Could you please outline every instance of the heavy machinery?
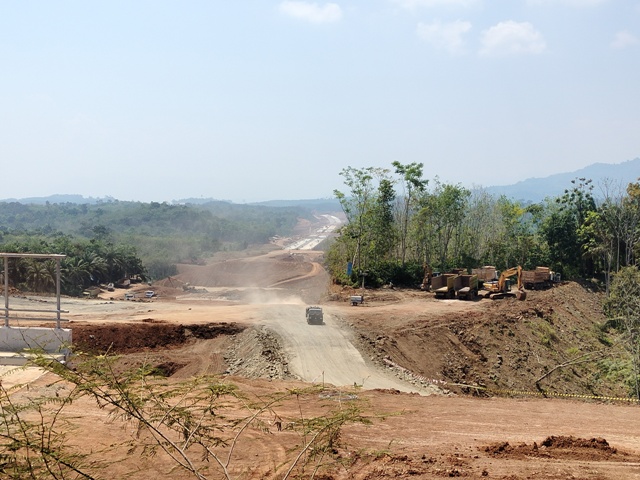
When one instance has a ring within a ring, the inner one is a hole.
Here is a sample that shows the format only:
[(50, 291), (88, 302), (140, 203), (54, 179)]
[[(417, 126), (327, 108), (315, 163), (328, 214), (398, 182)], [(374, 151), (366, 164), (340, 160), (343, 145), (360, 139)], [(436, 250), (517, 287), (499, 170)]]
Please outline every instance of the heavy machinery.
[(307, 306), (306, 309), (306, 320), (308, 324), (314, 324), (323, 325), (323, 312), (321, 307), (315, 306)]
[[(522, 281), (522, 268), (519, 266), (502, 271), (497, 281), (483, 282), (483, 289), (485, 292), (485, 298), (498, 299), (508, 297), (515, 297), (519, 300), (526, 300), (526, 292), (524, 289)], [(517, 290), (515, 293), (511, 292), (511, 286), (509, 278), (517, 275)]]
[(461, 288), (457, 290), (456, 294), (458, 299), (463, 300), (473, 300), (478, 294), (478, 276), (474, 274), (471, 275), (464, 274), (460, 275), (461, 284)]
[(429, 291), (431, 287), (431, 281), (433, 276), (433, 272), (430, 266), (425, 262), (423, 266), (424, 270), (424, 275), (423, 280), (420, 286), (420, 289), (424, 291)]
[(551, 271), (549, 267), (538, 266), (533, 270), (523, 270), (522, 275), (522, 282), (525, 288), (532, 290), (549, 288), (560, 281), (560, 274)]
[(433, 277), (431, 280), (431, 290), (434, 292), (437, 299), (444, 299), (446, 298), (451, 299), (455, 297), (456, 293), (462, 286), (462, 281), (459, 274), (446, 273), (441, 275)]

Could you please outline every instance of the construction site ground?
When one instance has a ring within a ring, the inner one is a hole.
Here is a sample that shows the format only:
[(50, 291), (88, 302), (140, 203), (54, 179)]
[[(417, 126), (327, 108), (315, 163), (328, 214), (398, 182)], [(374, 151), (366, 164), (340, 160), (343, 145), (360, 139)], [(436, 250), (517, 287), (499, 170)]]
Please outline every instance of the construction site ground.
[[(249, 252), (220, 254), (205, 265), (181, 265), (177, 276), (149, 285), (133, 285), (128, 291), (138, 293), (134, 300), (124, 300), (124, 290), (103, 291), (97, 299), (64, 299), (76, 350), (96, 354), (119, 354), (117, 368), (123, 370), (151, 362), (173, 382), (211, 373), (236, 384), (248, 394), (257, 396), (315, 384), (325, 385), (324, 393), (306, 400), (309, 411), (350, 401), (360, 400), (369, 414), (383, 416), (369, 425), (351, 425), (344, 428), (332, 464), (317, 478), (356, 479), (391, 478), (605, 479), (640, 478), (640, 406), (628, 399), (627, 386), (605, 379), (596, 365), (618, 351), (598, 326), (605, 321), (600, 309), (601, 295), (571, 281), (546, 290), (528, 292), (527, 300), (436, 300), (433, 295), (415, 288), (363, 290), (332, 285), (322, 265), (322, 252), (285, 250), (273, 244)], [(295, 441), (292, 431), (275, 429), (275, 419), (268, 432), (254, 432), (237, 445), (231, 469), (234, 478), (283, 478), (280, 466)], [(96, 451), (132, 437), (134, 431), (110, 422), (108, 413), (87, 399), (71, 405), (76, 443)], [(122, 459), (110, 467), (107, 478), (191, 478), (185, 471), (173, 470), (166, 457), (127, 456), (123, 450)], [(48, 373), (29, 380), (29, 386), (14, 393), (16, 400), (65, 388)], [(303, 308), (308, 305), (321, 305), (325, 313), (325, 325), (306, 325)], [(298, 408), (283, 406), (277, 413), (285, 422), (300, 415)], [(345, 341), (355, 349), (338, 365), (329, 364), (351, 347), (336, 347), (335, 341)], [(50, 299), (18, 294), (11, 302), (46, 302)], [(363, 293), (364, 304), (352, 307), (349, 296)], [(143, 297), (146, 289), (156, 292), (153, 298)], [(309, 350), (309, 363), (304, 362), (302, 351)]]

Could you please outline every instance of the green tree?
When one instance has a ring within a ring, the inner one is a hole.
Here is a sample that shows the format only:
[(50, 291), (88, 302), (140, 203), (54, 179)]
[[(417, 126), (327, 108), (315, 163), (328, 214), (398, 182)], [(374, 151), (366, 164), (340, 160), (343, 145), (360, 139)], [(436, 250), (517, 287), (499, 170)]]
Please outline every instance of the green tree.
[(614, 274), (609, 297), (604, 302), (604, 309), (605, 313), (625, 336), (627, 349), (631, 355), (632, 363), (632, 377), (629, 383), (634, 391), (634, 396), (640, 400), (640, 272), (636, 266), (623, 267), (615, 276)]
[(422, 231), (427, 234), (425, 240), (430, 242), (435, 253), (436, 264), (442, 269), (448, 269), (460, 260), (460, 242), (455, 237), (460, 234), (468, 199), (470, 195), (470, 191), (458, 185), (444, 184), (436, 180), (434, 191), (423, 196), (421, 200), (421, 209), (416, 220), (427, 226)]
[(380, 180), (372, 214), (372, 223), (373, 252), (376, 263), (382, 261), (388, 258), (390, 253), (394, 247), (396, 239), (393, 212), (393, 203), (396, 196), (392, 181), (386, 178)]
[(611, 217), (607, 218), (606, 212), (611, 213), (611, 208), (605, 208), (600, 211), (593, 211), (588, 213), (582, 225), (578, 230), (578, 236), (583, 249), (584, 255), (589, 257), (595, 261), (601, 268), (604, 272), (605, 276), (606, 291), (609, 292), (610, 284), (610, 278), (613, 262), (616, 255), (617, 243), (615, 234), (611, 220), (615, 220)]
[(43, 261), (45, 260), (34, 258), (24, 260), (27, 265), (26, 276), (26, 281), (31, 290), (38, 292), (44, 292), (51, 291), (55, 285), (56, 278), (55, 267), (55, 262), (51, 260)]
[(424, 165), (421, 163), (412, 163), (404, 165), (397, 161), (391, 163), (395, 169), (395, 173), (401, 176), (401, 180), (404, 190), (404, 195), (400, 202), (399, 224), (400, 256), (401, 263), (404, 267), (406, 257), (410, 218), (411, 211), (414, 207), (415, 197), (421, 194), (425, 189), (429, 181), (422, 178)]
[(584, 178), (578, 178), (571, 181), (573, 187), (566, 190), (562, 196), (556, 199), (560, 211), (552, 214), (545, 226), (545, 236), (549, 245), (551, 258), (556, 261), (556, 269), (566, 275), (573, 276), (581, 276), (594, 275), (592, 259), (583, 255), (584, 249), (584, 239), (581, 240), (578, 234), (580, 228), (585, 221), (589, 213), (597, 210), (595, 200), (592, 194), (593, 189), (592, 180)]
[(361, 275), (364, 283), (364, 277), (371, 261), (375, 259), (375, 253), (377, 246), (376, 234), (380, 232), (376, 228), (376, 213), (376, 205), (381, 206), (377, 201), (378, 185), (382, 181), (388, 178), (388, 170), (374, 167), (360, 169), (349, 167), (342, 170), (340, 174), (344, 179), (344, 183), (349, 189), (348, 195), (336, 189), (333, 193), (339, 201), (347, 218), (347, 224), (342, 230), (341, 240), (352, 244), (353, 248), (349, 249), (353, 257), (346, 259), (354, 264), (354, 275)]
[(90, 265), (82, 257), (66, 257), (61, 263), (61, 274), (62, 282), (65, 288), (66, 292), (75, 295), (79, 295), (86, 286), (90, 285), (91, 271)]

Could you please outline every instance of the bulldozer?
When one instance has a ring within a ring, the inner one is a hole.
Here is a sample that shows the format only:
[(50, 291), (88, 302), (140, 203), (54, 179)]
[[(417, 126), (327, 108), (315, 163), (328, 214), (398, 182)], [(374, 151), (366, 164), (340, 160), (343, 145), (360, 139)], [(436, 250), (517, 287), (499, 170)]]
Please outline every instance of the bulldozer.
[[(485, 298), (498, 299), (509, 297), (514, 297), (520, 300), (526, 300), (526, 292), (524, 289), (522, 281), (522, 268), (518, 266), (502, 271), (497, 281), (484, 282), (483, 285), (484, 294)], [(517, 275), (516, 292), (511, 292), (511, 285), (508, 278), (515, 276), (513, 275)]]

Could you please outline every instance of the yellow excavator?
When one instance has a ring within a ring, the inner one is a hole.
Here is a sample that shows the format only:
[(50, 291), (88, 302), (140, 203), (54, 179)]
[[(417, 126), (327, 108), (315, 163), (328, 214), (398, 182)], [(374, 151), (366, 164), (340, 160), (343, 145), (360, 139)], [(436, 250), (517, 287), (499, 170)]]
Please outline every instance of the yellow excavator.
[(420, 289), (424, 291), (430, 291), (431, 281), (433, 274), (431, 267), (425, 262), (423, 265), (424, 273), (423, 281), (420, 286)]
[[(522, 268), (518, 266), (503, 271), (497, 281), (484, 282), (483, 289), (485, 292), (485, 298), (498, 299), (508, 297), (515, 297), (519, 300), (526, 300), (526, 292), (524, 289), (522, 282)], [(511, 292), (511, 286), (507, 279), (517, 274), (517, 289), (515, 293)]]

